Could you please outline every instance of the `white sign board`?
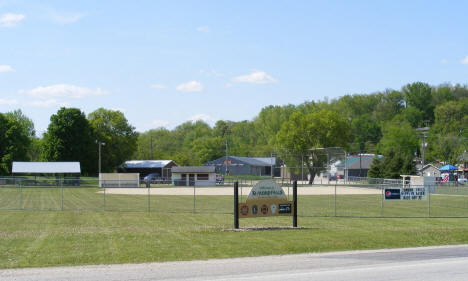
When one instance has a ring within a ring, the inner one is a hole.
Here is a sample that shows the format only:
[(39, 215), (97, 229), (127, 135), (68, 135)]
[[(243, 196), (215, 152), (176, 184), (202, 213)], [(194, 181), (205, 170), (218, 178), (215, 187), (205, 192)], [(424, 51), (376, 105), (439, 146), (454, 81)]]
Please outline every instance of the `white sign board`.
[(417, 188), (387, 188), (384, 190), (385, 200), (404, 200), (408, 201), (417, 200), (426, 200), (427, 198), (427, 189), (424, 187), (419, 187)]

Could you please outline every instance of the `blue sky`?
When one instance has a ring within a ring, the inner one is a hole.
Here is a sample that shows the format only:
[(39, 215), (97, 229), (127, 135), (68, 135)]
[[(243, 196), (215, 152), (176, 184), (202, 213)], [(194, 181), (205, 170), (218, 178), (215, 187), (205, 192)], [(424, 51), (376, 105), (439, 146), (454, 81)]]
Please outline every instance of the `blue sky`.
[(262, 107), (269, 105), (299, 104), (305, 101), (337, 98), (346, 94), (375, 92), (389, 88), (398, 89), (406, 83), (421, 81), (435, 85), (446, 82), (466, 84), (468, 76), (468, 38), (467, 3), (454, 1), (90, 1), (18, 1), (0, 0), (0, 113), (19, 108), (33, 120), (39, 134), (47, 129), (50, 116), (63, 106), (80, 108), (87, 114), (100, 107), (122, 110), (129, 122), (141, 132), (161, 125), (171, 129), (188, 120), (202, 119), (213, 125), (218, 120), (250, 120), (258, 114)]

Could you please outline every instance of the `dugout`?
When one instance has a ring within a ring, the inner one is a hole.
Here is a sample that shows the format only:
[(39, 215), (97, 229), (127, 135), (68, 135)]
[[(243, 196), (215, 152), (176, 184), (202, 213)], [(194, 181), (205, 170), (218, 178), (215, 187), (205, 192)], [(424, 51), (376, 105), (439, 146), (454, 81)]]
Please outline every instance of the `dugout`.
[(118, 167), (118, 173), (139, 173), (142, 178), (149, 174), (154, 173), (159, 174), (162, 179), (171, 179), (172, 175), (171, 171), (172, 167), (179, 166), (172, 160), (130, 160), (132, 161), (127, 161)]

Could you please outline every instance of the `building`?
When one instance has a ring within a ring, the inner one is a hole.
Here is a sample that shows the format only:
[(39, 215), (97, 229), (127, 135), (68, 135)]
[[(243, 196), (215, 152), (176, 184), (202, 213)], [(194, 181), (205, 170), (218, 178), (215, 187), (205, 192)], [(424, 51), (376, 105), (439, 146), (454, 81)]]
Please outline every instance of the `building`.
[(427, 177), (440, 177), (441, 175), (439, 168), (431, 164), (428, 164), (423, 167), (423, 168), (419, 170), (419, 174), (422, 176)]
[(139, 173), (140, 177), (144, 177), (149, 174), (154, 173), (159, 174), (160, 177), (166, 179), (171, 179), (171, 171), (172, 167), (179, 166), (174, 161), (170, 160), (130, 160), (132, 161), (127, 161), (118, 167), (118, 173)]
[(216, 173), (220, 174), (239, 175), (271, 176), (273, 171), (273, 176), (277, 177), (281, 176), (280, 168), (277, 164), (277, 160), (276, 157), (247, 157), (231, 156), (227, 156), (209, 162), (204, 165), (207, 166), (214, 166), (216, 169)]
[(177, 166), (172, 168), (172, 179), (173, 185), (178, 186), (216, 186), (216, 170), (215, 166)]
[(461, 172), (463, 172), (464, 178), (468, 178), (468, 152), (465, 151), (464, 153), (460, 155), (457, 159), (457, 163), (461, 166), (460, 167)]
[[(373, 160), (375, 156), (375, 154), (360, 154), (358, 155), (352, 155), (347, 157), (347, 159), (342, 168), (344, 169), (345, 177), (367, 177), (368, 172), (371, 166)], [(376, 156), (380, 158), (383, 156)]]

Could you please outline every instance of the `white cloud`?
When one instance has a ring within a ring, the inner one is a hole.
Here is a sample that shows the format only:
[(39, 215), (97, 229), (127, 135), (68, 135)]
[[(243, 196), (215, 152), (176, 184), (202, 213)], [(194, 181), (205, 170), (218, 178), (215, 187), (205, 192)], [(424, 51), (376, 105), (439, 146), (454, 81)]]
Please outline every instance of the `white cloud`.
[(25, 94), (31, 97), (43, 99), (62, 98), (74, 98), (76, 99), (107, 94), (107, 91), (103, 90), (99, 88), (93, 89), (67, 84), (55, 84), (57, 85), (45, 86), (46, 87), (41, 86), (28, 90), (19, 90), (19, 94)]
[(225, 84), (224, 87), (227, 88), (231, 88), (232, 87), (232, 83), (229, 83), (229, 82)]
[(164, 120), (153, 120), (151, 124), (154, 127), (166, 127), (169, 123), (168, 121)]
[(0, 17), (0, 25), (4, 27), (13, 27), (15, 26), (25, 18), (25, 15), (21, 14), (6, 13), (1, 16)]
[(468, 56), (466, 56), (462, 61), (461, 59), (461, 64), (468, 64)]
[(85, 16), (84, 14), (80, 13), (63, 14), (59, 14), (55, 12), (52, 12), (50, 16), (53, 22), (60, 24), (68, 24), (76, 22)]
[(206, 114), (196, 114), (187, 119), (190, 121), (194, 122), (200, 120), (206, 122), (214, 121), (212, 120), (214, 119), (210, 116)]
[(201, 26), (196, 29), (198, 32), (203, 32), (205, 33), (210, 32), (210, 28), (207, 26)]
[(48, 100), (33, 101), (28, 103), (28, 105), (38, 107), (65, 107), (69, 106), (69, 104), (65, 102), (60, 102), (54, 99), (46, 99)]
[(200, 82), (194, 80), (189, 82), (181, 84), (176, 87), (176, 90), (184, 92), (199, 92), (203, 91), (204, 87)]
[(0, 99), (0, 105), (9, 105), (9, 106), (18, 104), (18, 101), (15, 99)]
[(448, 62), (448, 60), (444, 58), (443, 59), (442, 58), (440, 62), (442, 63), (440, 64), (447, 64)]
[(11, 66), (7, 65), (0, 65), (0, 72), (15, 72), (15, 71)]
[(167, 87), (161, 84), (153, 84), (149, 86), (151, 87), (149, 88), (158, 89), (164, 89)]
[(277, 81), (273, 77), (262, 71), (257, 70), (253, 70), (251, 74), (243, 75), (236, 77), (232, 79), (233, 82), (244, 83), (262, 84), (273, 83), (277, 83)]

